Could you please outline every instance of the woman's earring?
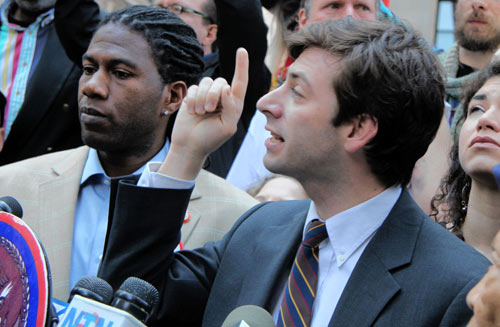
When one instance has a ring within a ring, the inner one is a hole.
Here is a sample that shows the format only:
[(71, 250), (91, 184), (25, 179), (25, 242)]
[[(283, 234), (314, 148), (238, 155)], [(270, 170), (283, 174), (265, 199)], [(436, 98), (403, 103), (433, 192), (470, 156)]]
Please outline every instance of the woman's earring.
[(468, 208), (468, 203), (467, 198), (468, 200), (468, 194), (470, 191), (470, 184), (468, 183), (466, 183), (463, 188), (462, 190), (461, 197), (461, 208), (462, 212), (466, 212)]
[(167, 116), (171, 113), (167, 110), (165, 110), (162, 112), (163, 116)]

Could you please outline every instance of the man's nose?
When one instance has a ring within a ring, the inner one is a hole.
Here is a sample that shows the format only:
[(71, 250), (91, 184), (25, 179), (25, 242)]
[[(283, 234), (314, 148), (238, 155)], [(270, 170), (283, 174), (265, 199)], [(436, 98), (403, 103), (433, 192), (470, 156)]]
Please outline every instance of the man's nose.
[(90, 98), (100, 98), (105, 99), (108, 97), (109, 91), (108, 83), (108, 79), (102, 71), (98, 70), (90, 76), (83, 75), (80, 81), (81, 86), (81, 90), (83, 94)]

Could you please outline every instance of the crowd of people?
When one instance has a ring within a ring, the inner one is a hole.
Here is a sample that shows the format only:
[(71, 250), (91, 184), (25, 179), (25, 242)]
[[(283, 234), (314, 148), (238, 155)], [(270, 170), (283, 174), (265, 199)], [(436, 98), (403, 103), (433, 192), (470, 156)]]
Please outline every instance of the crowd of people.
[[(497, 326), (500, 322), (500, 221), (498, 215), (500, 198), (500, 60), (495, 55), (500, 48), (500, 3), (495, 0), (455, 0), (455, 45), (440, 54), (409, 25), (390, 10), (388, 0), (158, 0), (150, 6), (131, 6), (105, 13), (94, 0), (5, 0), (0, 8), (0, 60), (2, 64), (0, 147), (0, 195), (14, 196), (24, 208), (24, 220), (35, 230), (45, 247), (52, 268), (54, 297), (64, 300), (79, 279), (87, 275), (103, 277), (116, 289), (128, 276), (137, 276), (155, 285), (162, 297), (147, 326), (220, 326), (228, 314), (239, 305), (255, 304), (269, 311), (277, 326)], [(268, 50), (268, 28), (263, 19), (263, 7), (273, 14), (274, 33)]]

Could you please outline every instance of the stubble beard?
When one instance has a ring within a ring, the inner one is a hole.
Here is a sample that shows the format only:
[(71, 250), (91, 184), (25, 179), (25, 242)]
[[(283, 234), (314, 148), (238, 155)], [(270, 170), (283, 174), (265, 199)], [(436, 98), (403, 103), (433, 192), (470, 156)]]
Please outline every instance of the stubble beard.
[[(500, 31), (496, 29), (494, 30), (494, 34), (481, 37), (479, 37), (473, 33), (466, 32), (467, 17), (460, 26), (456, 26), (454, 34), (455, 38), (460, 46), (470, 51), (475, 52), (495, 52), (500, 44)], [(486, 20), (485, 18), (476, 14), (475, 17)], [(490, 24), (490, 22), (487, 23)]]

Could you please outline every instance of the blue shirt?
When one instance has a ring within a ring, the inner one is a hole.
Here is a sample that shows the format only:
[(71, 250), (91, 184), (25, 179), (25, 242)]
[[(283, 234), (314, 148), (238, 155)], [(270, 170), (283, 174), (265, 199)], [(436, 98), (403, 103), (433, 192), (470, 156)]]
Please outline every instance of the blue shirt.
[[(70, 288), (71, 290), (79, 279), (86, 275), (96, 276), (102, 256), (107, 229), (111, 178), (107, 176), (101, 164), (96, 149), (90, 149), (82, 174), (80, 185), (80, 190), (76, 206), (73, 233), (73, 240), (71, 257), (70, 280)], [(161, 161), (165, 158), (169, 148), (169, 142), (167, 141), (164, 146), (150, 161)], [(131, 175), (140, 175), (144, 169), (146, 165), (137, 170)]]

